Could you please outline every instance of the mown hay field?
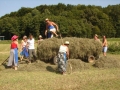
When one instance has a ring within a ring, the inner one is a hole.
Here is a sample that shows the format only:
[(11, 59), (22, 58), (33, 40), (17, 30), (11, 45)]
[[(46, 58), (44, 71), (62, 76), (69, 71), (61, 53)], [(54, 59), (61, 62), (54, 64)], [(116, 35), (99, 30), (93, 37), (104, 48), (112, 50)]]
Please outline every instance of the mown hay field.
[[(120, 55), (109, 54), (108, 52), (107, 57), (103, 57), (101, 53), (100, 58), (102, 58), (93, 63), (87, 63), (82, 61), (78, 59), (70, 59), (67, 61), (72, 65), (72, 69), (73, 68), (71, 73), (67, 73), (67, 75), (62, 75), (58, 73), (56, 69), (57, 65), (55, 65), (38, 60), (35, 62), (31, 64), (26, 64), (24, 60), (21, 64), (21, 62), (19, 62), (19, 67), (17, 71), (16, 71), (12, 69), (6, 69), (4, 65), (1, 65), (0, 68), (0, 90), (119, 90), (120, 82), (120, 69), (119, 65), (120, 59)], [(0, 65), (9, 55), (9, 50), (10, 44), (0, 44)], [(69, 68), (69, 63), (68, 64), (67, 68), (68, 66)], [(116, 66), (117, 64), (117, 68)]]

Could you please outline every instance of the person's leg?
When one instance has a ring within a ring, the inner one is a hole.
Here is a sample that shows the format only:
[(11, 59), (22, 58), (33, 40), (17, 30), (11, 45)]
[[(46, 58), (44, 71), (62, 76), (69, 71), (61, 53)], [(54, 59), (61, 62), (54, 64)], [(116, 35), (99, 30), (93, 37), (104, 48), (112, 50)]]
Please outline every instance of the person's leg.
[(108, 47), (104, 47), (103, 50), (103, 55), (106, 56), (107, 48)]
[(52, 32), (50, 33), (53, 33), (57, 38), (58, 34), (56, 33), (56, 29), (54, 28), (49, 30)]
[(32, 57), (32, 49), (29, 49), (28, 51), (29, 55), (29, 59), (28, 62), (31, 63)]
[(37, 59), (36, 52), (35, 54), (35, 50), (34, 48), (32, 52), (34, 59), (35, 62)]
[(14, 64), (15, 68), (13, 69), (17, 70), (18, 66), (18, 49), (16, 48), (13, 50), (15, 51), (14, 56), (15, 59)]

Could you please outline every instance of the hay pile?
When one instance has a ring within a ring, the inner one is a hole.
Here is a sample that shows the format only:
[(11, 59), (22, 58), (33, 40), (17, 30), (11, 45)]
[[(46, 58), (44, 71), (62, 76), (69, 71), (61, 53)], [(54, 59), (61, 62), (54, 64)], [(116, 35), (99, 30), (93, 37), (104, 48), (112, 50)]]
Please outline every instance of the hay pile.
[[(84, 60), (88, 58), (88, 56), (92, 55), (96, 57), (100, 55), (98, 54), (100, 54), (102, 49), (101, 44), (100, 42), (96, 41), (95, 41), (92, 39), (83, 38), (69, 37), (65, 37), (67, 38), (63, 38), (63, 42), (67, 41), (66, 40), (70, 42), (69, 48), (70, 54), (70, 58), (73, 59), (80, 59)], [(62, 39), (54, 38), (49, 38), (51, 39), (47, 39), (43, 41), (42, 42), (37, 48), (37, 54), (39, 59), (42, 60), (46, 61), (49, 60), (53, 59), (53, 57), (57, 55), (59, 48), (59, 47), (62, 43)]]
[(76, 59), (69, 59), (67, 63), (67, 72), (70, 73), (77, 71), (88, 69), (90, 68), (90, 64), (88, 63), (83, 62), (82, 60)]
[(120, 63), (119, 59), (118, 59), (114, 57), (106, 56), (108, 57), (101, 57), (95, 62), (94, 66), (100, 68), (120, 68)]

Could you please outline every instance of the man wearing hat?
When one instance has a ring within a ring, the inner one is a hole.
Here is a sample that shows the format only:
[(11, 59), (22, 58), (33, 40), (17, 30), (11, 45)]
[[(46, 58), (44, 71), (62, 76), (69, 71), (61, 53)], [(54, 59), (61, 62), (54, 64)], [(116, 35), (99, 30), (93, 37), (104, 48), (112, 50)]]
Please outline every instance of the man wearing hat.
[(15, 35), (13, 37), (12, 35), (11, 41), (12, 39), (11, 46), (10, 55), (7, 66), (10, 66), (16, 70), (17, 70), (18, 64), (18, 37), (19, 36)]
[(69, 50), (68, 45), (69, 47), (69, 41), (65, 41), (65, 43), (64, 44), (60, 46), (58, 56), (58, 70), (63, 74), (65, 74), (66, 70), (66, 66), (67, 58), (69, 59)]
[(47, 32), (51, 32), (52, 34), (50, 37), (51, 39), (53, 36), (53, 34), (57, 37), (58, 37), (58, 33), (57, 35), (56, 30), (58, 31), (58, 25), (55, 23), (51, 21), (47, 18), (45, 19), (46, 25), (45, 35), (47, 36)]
[(94, 35), (94, 40), (97, 41), (101, 42), (100, 41), (100, 39), (99, 39), (97, 34)]

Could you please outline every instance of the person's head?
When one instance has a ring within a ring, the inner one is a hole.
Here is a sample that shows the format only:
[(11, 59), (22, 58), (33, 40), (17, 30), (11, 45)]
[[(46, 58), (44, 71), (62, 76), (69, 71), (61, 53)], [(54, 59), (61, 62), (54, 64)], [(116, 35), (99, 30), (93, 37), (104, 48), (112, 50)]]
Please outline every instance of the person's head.
[(104, 34), (103, 39), (106, 39), (106, 36)]
[(69, 45), (69, 41), (65, 41), (64, 45), (68, 46)]
[(48, 17), (47, 19), (46, 17), (45, 22), (48, 23), (49, 21)]
[(41, 37), (43, 36), (39, 35), (39, 39), (43, 38)]
[(11, 39), (12, 41), (16, 41), (18, 38), (18, 36), (17, 35), (13, 35)]
[(32, 39), (33, 37), (33, 35), (31, 33), (29, 36), (29, 39)]
[(95, 41), (97, 38), (98, 40), (98, 35), (96, 33), (94, 36)]
[(105, 34), (103, 37), (104, 38), (106, 38)]
[(26, 41), (27, 40), (27, 36), (23, 36), (23, 40)]

